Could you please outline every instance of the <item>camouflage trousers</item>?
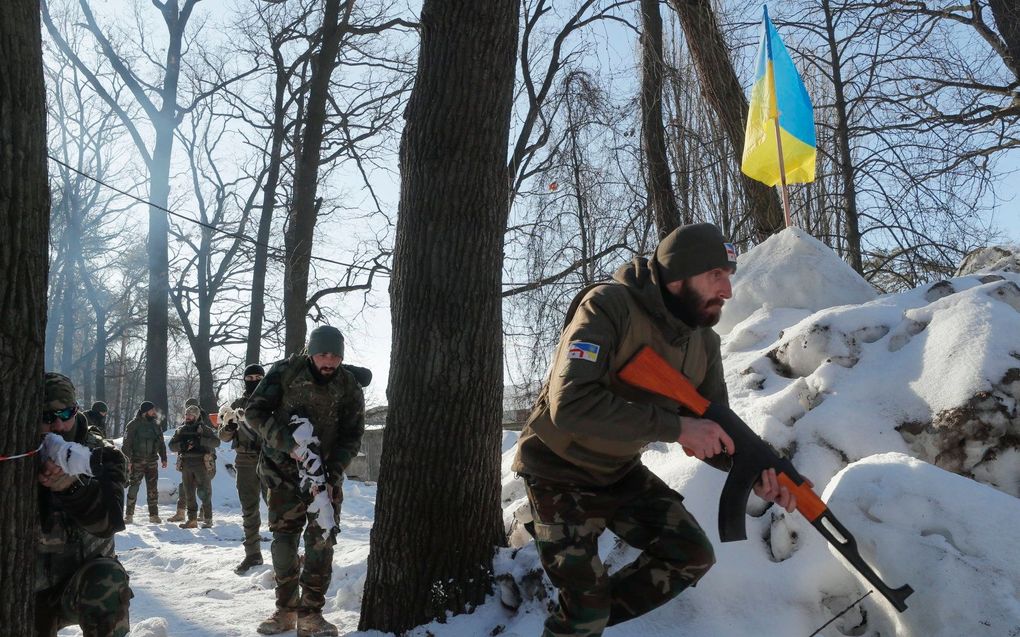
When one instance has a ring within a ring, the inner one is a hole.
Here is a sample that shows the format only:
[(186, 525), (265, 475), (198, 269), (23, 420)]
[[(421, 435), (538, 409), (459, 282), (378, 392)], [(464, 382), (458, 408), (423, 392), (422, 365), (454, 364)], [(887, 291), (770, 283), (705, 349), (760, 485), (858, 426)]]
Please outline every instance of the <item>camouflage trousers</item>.
[(80, 625), (84, 637), (123, 637), (129, 633), (129, 606), (132, 593), (129, 587), (129, 578), (123, 566), (115, 558), (95, 558), (85, 563), (64, 583), (36, 594), (36, 634), (40, 637), (55, 637), (60, 628), (73, 625)]
[(235, 464), (236, 474), (236, 484), (242, 511), (242, 516), (244, 535), (244, 546), (246, 555), (252, 555), (261, 554), (260, 537), (261, 518), (260, 513), (260, 496), (267, 499), (257, 472), (258, 455), (240, 452), (236, 454)]
[[(590, 637), (602, 635), (604, 628), (630, 620), (662, 605), (699, 580), (715, 562), (713, 549), (706, 535), (682, 503), (683, 498), (640, 464), (618, 483), (605, 487), (580, 487), (549, 483), (526, 477), (526, 488), (534, 519), (534, 536), (541, 561), (551, 581), (559, 590), (558, 606), (546, 621), (543, 637)], [(598, 554), (598, 539), (607, 528), (630, 545), (643, 551), (638, 558), (610, 576)]]
[(185, 506), (189, 520), (196, 519), (198, 511), (198, 501), (200, 498), (202, 505), (202, 518), (206, 520), (212, 520), (212, 494), (211, 477), (208, 473), (207, 466), (202, 457), (192, 458), (185, 457), (182, 463), (182, 475), (183, 479), (182, 488)]
[[(186, 491), (184, 485), (183, 479), (178, 486), (178, 497), (176, 507), (178, 511), (185, 511), (187, 507)], [(209, 476), (210, 483), (216, 472), (216, 465), (215, 461), (216, 457), (214, 454), (205, 454), (204, 459), (206, 470)], [(183, 478), (184, 471), (184, 456), (178, 453), (176, 464), (177, 471), (181, 473)]]
[(140, 484), (144, 476), (146, 484), (146, 492), (149, 515), (158, 515), (158, 458), (139, 460), (131, 459), (130, 464), (130, 474), (126, 502), (126, 515), (133, 515)]
[[(306, 512), (312, 498), (289, 484), (285, 483), (270, 489), (268, 506), (269, 512), (269, 527), (273, 534), (271, 551), (276, 583), (276, 604), (278, 608), (322, 611), (325, 601), (325, 594), (330, 583), (332, 572), (333, 547), (336, 541), (336, 531), (328, 533), (319, 526), (314, 516)], [(298, 547), (303, 532), (305, 552), (303, 565), (299, 562)], [(339, 522), (340, 502), (334, 504), (335, 522)]]

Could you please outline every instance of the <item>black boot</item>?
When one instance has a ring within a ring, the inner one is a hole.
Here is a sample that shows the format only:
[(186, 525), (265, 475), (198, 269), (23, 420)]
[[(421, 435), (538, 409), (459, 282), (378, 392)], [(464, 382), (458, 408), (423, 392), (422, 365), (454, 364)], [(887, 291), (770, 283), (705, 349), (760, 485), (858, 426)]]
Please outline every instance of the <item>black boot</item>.
[(239, 575), (244, 575), (248, 570), (254, 566), (261, 565), (264, 563), (261, 553), (248, 554), (244, 559), (234, 570), (235, 573)]

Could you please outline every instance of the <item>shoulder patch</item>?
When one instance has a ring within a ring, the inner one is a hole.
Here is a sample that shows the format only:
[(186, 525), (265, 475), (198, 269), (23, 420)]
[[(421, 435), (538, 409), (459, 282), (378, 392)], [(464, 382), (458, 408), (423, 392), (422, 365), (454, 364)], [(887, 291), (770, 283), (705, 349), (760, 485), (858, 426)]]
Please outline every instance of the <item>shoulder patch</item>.
[(581, 341), (572, 341), (568, 343), (567, 359), (574, 359), (583, 360), (591, 362), (597, 362), (600, 350), (600, 346), (593, 343)]

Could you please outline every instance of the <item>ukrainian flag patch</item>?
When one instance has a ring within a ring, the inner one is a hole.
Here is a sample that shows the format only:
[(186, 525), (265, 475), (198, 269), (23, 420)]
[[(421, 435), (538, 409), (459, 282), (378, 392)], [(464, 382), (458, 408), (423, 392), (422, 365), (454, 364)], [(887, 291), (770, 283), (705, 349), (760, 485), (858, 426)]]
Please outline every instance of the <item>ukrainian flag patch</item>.
[(573, 341), (568, 344), (567, 359), (574, 359), (583, 360), (591, 362), (597, 362), (600, 350), (600, 346), (594, 343), (579, 341)]

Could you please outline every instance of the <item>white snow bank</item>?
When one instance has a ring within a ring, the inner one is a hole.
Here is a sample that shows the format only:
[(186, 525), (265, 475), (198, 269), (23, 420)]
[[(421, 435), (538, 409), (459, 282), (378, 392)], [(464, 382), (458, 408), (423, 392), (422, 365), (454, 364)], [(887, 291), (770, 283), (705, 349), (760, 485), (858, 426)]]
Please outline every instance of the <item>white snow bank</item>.
[(873, 287), (844, 262), (827, 246), (799, 228), (792, 227), (785, 229), (738, 257), (738, 267), (733, 279), (733, 298), (726, 302), (716, 331), (726, 335), (734, 326), (762, 307), (798, 308), (814, 311), (832, 306), (867, 302), (878, 296)]

